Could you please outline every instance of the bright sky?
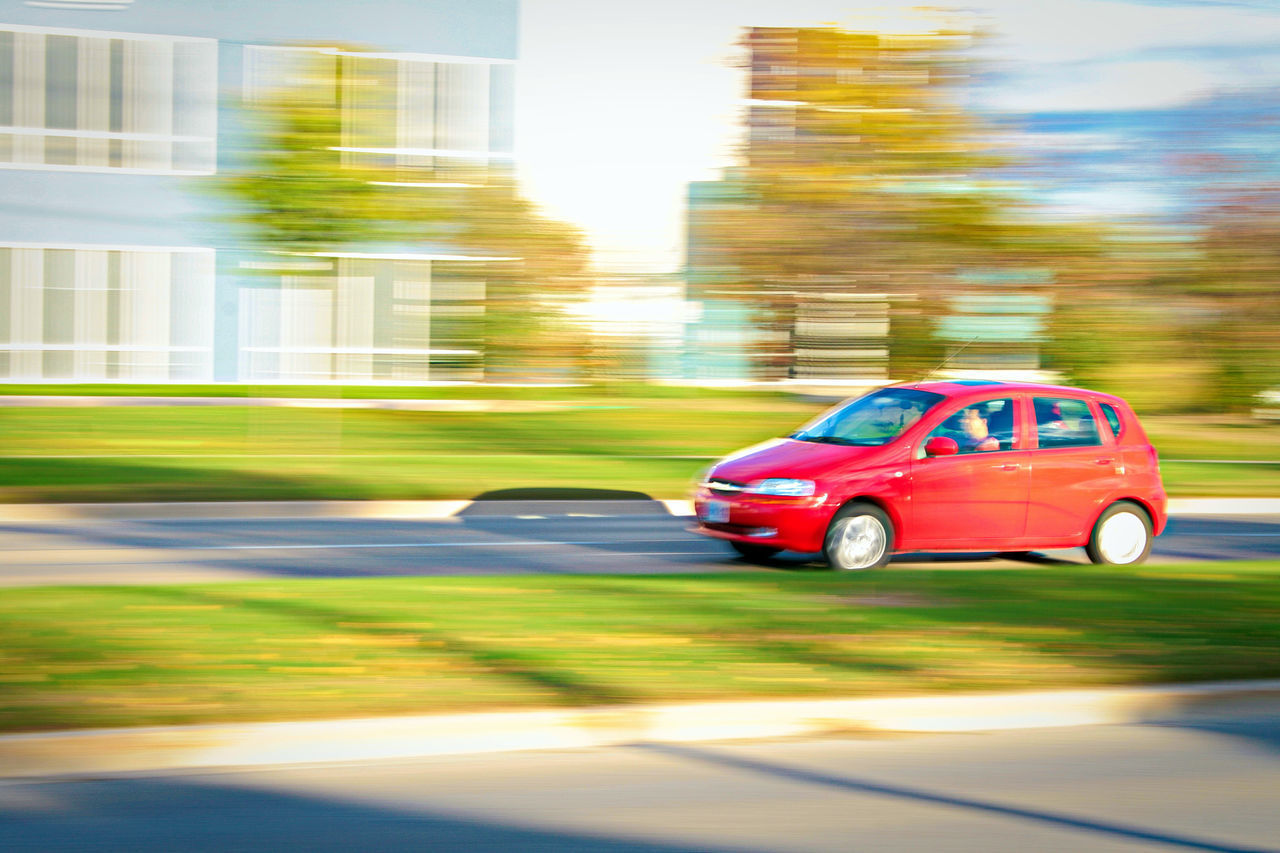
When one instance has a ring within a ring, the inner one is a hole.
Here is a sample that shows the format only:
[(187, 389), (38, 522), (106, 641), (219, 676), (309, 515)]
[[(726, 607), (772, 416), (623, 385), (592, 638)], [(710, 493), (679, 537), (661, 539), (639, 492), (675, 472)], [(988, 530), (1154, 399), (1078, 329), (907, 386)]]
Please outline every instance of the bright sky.
[[(517, 154), (526, 191), (550, 214), (585, 228), (595, 248), (598, 266), (609, 271), (670, 272), (682, 262), (684, 200), (688, 181), (715, 179), (733, 160), (742, 108), (743, 76), (734, 66), (741, 53), (735, 46), (745, 26), (881, 25), (888, 30), (920, 26), (921, 16), (906, 12), (918, 2), (860, 3), (844, 0), (523, 0), (516, 121)], [(972, 0), (966, 4), (998, 35), (990, 51), (1008, 77), (988, 98), (990, 106), (1011, 110), (1145, 109), (1183, 104), (1214, 90), (1280, 85), (1280, 0)]]

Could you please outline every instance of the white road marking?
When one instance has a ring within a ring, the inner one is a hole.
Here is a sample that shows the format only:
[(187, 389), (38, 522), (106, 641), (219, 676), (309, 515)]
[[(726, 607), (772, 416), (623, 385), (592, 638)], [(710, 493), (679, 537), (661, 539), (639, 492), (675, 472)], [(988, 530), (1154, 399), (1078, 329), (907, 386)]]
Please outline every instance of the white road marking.
[(181, 546), (171, 550), (313, 550), (399, 548), (481, 547), (579, 546), (616, 545), (626, 542), (674, 542), (687, 540), (665, 539), (646, 540), (538, 541), (437, 542), (419, 543), (371, 543), (335, 544), (256, 545), (194, 546)]

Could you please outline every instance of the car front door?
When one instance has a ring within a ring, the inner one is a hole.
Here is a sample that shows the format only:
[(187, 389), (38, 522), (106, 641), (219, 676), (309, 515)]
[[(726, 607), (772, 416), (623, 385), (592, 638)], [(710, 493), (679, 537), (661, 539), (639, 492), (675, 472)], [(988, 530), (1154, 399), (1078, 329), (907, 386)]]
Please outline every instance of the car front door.
[[(911, 526), (900, 545), (909, 548), (982, 547), (1020, 538), (1023, 534), (1029, 485), (1028, 453), (1023, 449), (1022, 402), (1016, 395), (981, 401), (953, 411), (926, 437), (912, 464), (911, 499)], [(958, 451), (953, 455), (925, 456), (922, 448), (933, 436), (954, 439)], [(974, 427), (980, 421), (987, 434), (984, 438)]]
[(1089, 400), (1069, 397), (1036, 396), (1032, 401), (1035, 449), (1031, 450), (1031, 473), (1026, 535), (1030, 542), (1056, 543), (1079, 539), (1087, 534), (1104, 503), (1120, 484), (1124, 462), (1109, 432), (1099, 428), (1099, 411)]

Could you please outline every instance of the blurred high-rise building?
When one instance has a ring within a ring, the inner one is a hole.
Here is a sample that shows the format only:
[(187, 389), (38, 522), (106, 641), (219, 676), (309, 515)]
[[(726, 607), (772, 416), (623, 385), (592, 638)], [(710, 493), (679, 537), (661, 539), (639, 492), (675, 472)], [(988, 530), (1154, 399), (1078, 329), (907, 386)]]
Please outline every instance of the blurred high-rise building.
[[(376, 5), (339, 0), (224, 0), (29, 0), (4, 4), (0, 27), (0, 379), (104, 381), (413, 381), (470, 376), (478, 369), (477, 342), (454, 321), (483, 311), (484, 278), (475, 259), (445, 246), (342, 246), (307, 257), (266, 257), (225, 221), (229, 201), (210, 190), (221, 172), (242, 166), (247, 133), (240, 106), (268, 89), (286, 86), (298, 56), (323, 51), (344, 109), (342, 135), (347, 161), (380, 167), (405, 184), (446, 183), (454, 163), (506, 163), (511, 155), (517, 0), (381, 0)], [(380, 109), (360, 110), (361, 102), (377, 100)]]
[[(739, 165), (726, 171), (723, 180), (690, 186), (686, 264), (690, 299), (700, 304), (704, 321), (687, 335), (686, 377), (707, 379), (723, 375), (814, 384), (871, 384), (889, 379), (891, 342), (914, 338), (902, 363), (917, 371), (923, 362), (1022, 376), (1037, 375), (1051, 283), (1039, 269), (1021, 269), (964, 248), (981, 226), (958, 209), (993, 209), (998, 203), (983, 185), (992, 166), (981, 121), (967, 113), (960, 95), (970, 81), (961, 56), (963, 33), (901, 34), (849, 31), (827, 27), (753, 27), (743, 33), (745, 83), (744, 136)], [(958, 224), (953, 233), (935, 226), (950, 217)]]
[[(816, 275), (789, 282), (794, 289), (794, 309), (779, 318), (767, 309), (750, 307), (751, 296), (732, 268), (717, 265), (716, 254), (708, 248), (717, 238), (704, 233), (703, 218), (716, 210), (746, 204), (739, 175), (730, 169), (722, 182), (702, 182), (690, 186), (686, 262), (690, 298), (698, 304), (702, 319), (687, 335), (686, 377), (701, 380), (793, 379), (801, 382), (871, 384), (885, 380), (888, 365), (889, 295), (865, 280), (854, 285), (855, 269), (836, 276)], [(846, 84), (860, 71), (856, 61), (840, 53), (829, 28), (752, 27), (743, 34), (747, 57), (744, 163), (746, 168), (785, 164), (802, 167), (808, 162), (818, 165), (812, 152), (820, 137), (805, 124), (810, 94)]]

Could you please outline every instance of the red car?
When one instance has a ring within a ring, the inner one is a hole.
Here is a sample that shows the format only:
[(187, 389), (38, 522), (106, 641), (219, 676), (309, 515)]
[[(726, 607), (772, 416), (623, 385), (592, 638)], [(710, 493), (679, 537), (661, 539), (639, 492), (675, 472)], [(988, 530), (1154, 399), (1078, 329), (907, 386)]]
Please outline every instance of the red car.
[(1124, 565), (1142, 562), (1166, 524), (1166, 498), (1155, 452), (1131, 408), (1118, 397), (1083, 389), (1022, 383), (960, 380), (887, 386), (834, 408), (786, 438), (774, 439), (731, 455), (711, 467), (696, 490), (697, 532), (726, 541), (748, 559), (763, 559), (782, 551), (823, 552), (833, 569), (852, 570), (880, 567), (894, 552), (1010, 552), (1083, 546), (1094, 563)]

